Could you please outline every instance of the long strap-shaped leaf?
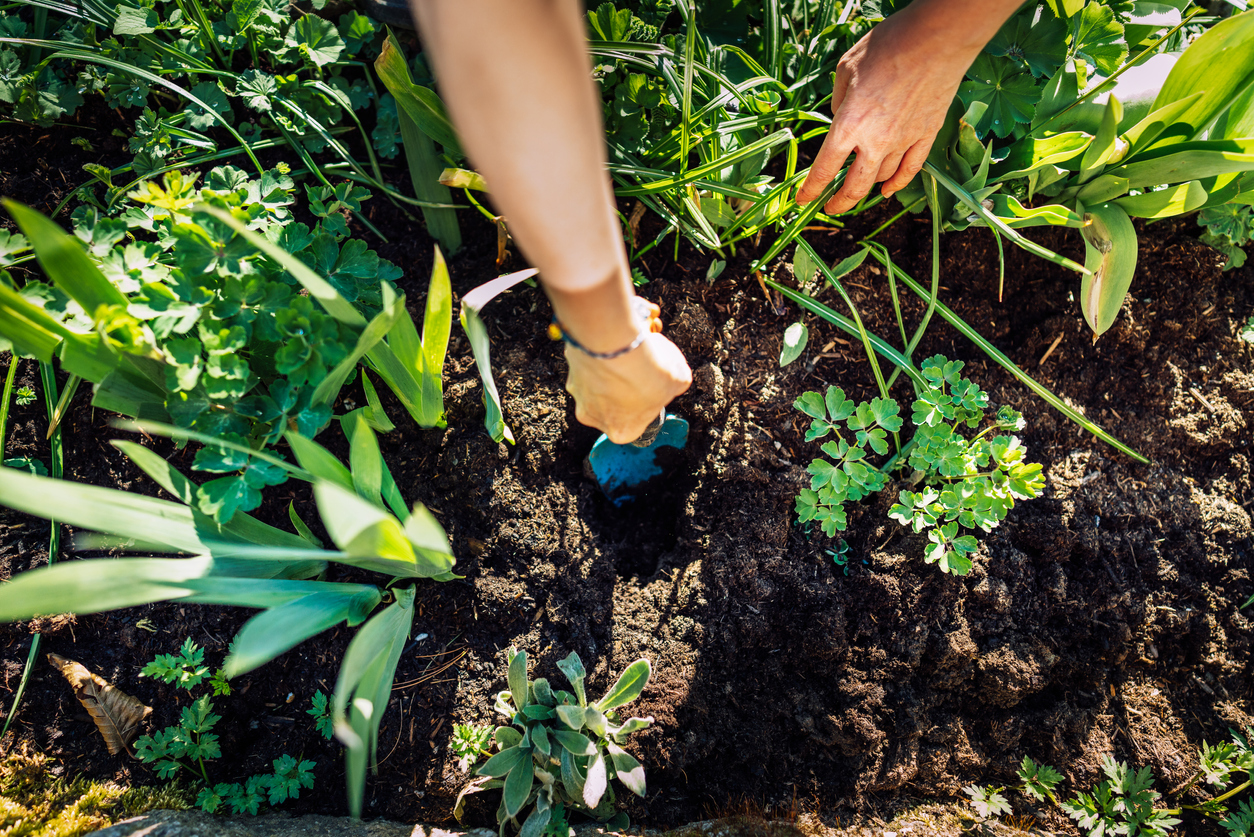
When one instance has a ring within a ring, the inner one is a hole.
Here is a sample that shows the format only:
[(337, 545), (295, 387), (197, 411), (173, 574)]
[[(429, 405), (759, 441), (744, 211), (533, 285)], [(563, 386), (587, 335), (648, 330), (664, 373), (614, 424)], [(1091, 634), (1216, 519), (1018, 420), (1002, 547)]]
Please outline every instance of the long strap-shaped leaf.
[[(1117, 439), (1067, 404), (1063, 400), (1025, 373), (1012, 361), (946, 306), (942, 303), (936, 302), (937, 313), (1011, 374), (1058, 411), (1093, 435), (1139, 462), (1148, 463), (1148, 459)], [(897, 267), (889, 262), (874, 248), (870, 253), (887, 268), (895, 271), (897, 276), (917, 295), (925, 301), (930, 298), (927, 290)]]
[(925, 162), (924, 169), (982, 220), (996, 232), (1005, 236), (1021, 248), (1051, 262), (1085, 275), (1091, 273), (1085, 267), (1050, 250), (1026, 238), (984, 207), (981, 201), (975, 199), (969, 192), (930, 162)]

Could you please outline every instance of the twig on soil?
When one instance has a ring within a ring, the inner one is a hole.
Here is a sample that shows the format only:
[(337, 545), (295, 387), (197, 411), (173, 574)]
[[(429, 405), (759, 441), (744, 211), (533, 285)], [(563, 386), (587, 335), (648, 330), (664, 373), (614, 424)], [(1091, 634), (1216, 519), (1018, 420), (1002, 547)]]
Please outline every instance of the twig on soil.
[(1038, 362), (1038, 367), (1041, 367), (1045, 363), (1062, 341), (1064, 334), (1060, 333), (1042, 356)]
[(1213, 414), (1216, 413), (1216, 408), (1194, 387), (1190, 387), (1189, 390), (1190, 394), (1204, 407)]

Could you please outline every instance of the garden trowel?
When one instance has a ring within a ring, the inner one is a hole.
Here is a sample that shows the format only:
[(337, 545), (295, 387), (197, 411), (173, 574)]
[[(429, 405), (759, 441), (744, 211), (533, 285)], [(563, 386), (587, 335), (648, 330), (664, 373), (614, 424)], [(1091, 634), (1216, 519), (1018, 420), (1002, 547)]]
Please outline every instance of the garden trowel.
[(689, 426), (687, 420), (663, 412), (648, 427), (640, 438), (629, 444), (614, 444), (603, 433), (595, 443), (587, 460), (588, 469), (607, 497), (617, 506), (622, 506), (647, 493), (651, 483), (662, 477), (676, 462), (687, 441)]

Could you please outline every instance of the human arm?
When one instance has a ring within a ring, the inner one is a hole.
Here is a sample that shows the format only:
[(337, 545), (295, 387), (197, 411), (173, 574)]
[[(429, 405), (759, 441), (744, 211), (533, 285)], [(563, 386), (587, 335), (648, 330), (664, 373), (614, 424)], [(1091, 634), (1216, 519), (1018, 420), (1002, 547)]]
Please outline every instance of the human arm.
[[(632, 285), (611, 186), (606, 170), (599, 98), (591, 72), (578, 0), (412, 0), (411, 5), (433, 62), (444, 99), (467, 154), (489, 184), (494, 205), (506, 217), (512, 237), (539, 274), (559, 321), (570, 335), (594, 352), (611, 352), (630, 344), (641, 330), (631, 310)], [(568, 389), (575, 398), (577, 420), (603, 429), (615, 443), (634, 440), (670, 400), (687, 389), (692, 376), (680, 351), (661, 334), (652, 334), (635, 350), (612, 360), (598, 360), (567, 346)]]
[(833, 122), (796, 200), (801, 204), (815, 200), (841, 170), (850, 154), (857, 154), (842, 185), (823, 209), (831, 215), (851, 209), (880, 181), (885, 198), (902, 189), (921, 170), (963, 76), (981, 50), (1022, 3), (1018, 0), (917, 0), (876, 26), (842, 57), (838, 65), (832, 99)]

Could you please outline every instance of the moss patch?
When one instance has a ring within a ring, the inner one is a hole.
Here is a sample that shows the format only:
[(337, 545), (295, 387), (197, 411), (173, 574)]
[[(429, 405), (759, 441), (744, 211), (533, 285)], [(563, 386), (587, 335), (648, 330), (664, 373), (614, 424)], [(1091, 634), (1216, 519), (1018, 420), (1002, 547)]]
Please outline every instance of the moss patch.
[(32, 752), (25, 745), (0, 760), (0, 837), (76, 837), (104, 827), (118, 820), (159, 808), (182, 810), (191, 808), (191, 792), (176, 782), (161, 786), (125, 788), (113, 782), (99, 782), (79, 776), (73, 779), (52, 776), (49, 768), (53, 762), (45, 754)]

